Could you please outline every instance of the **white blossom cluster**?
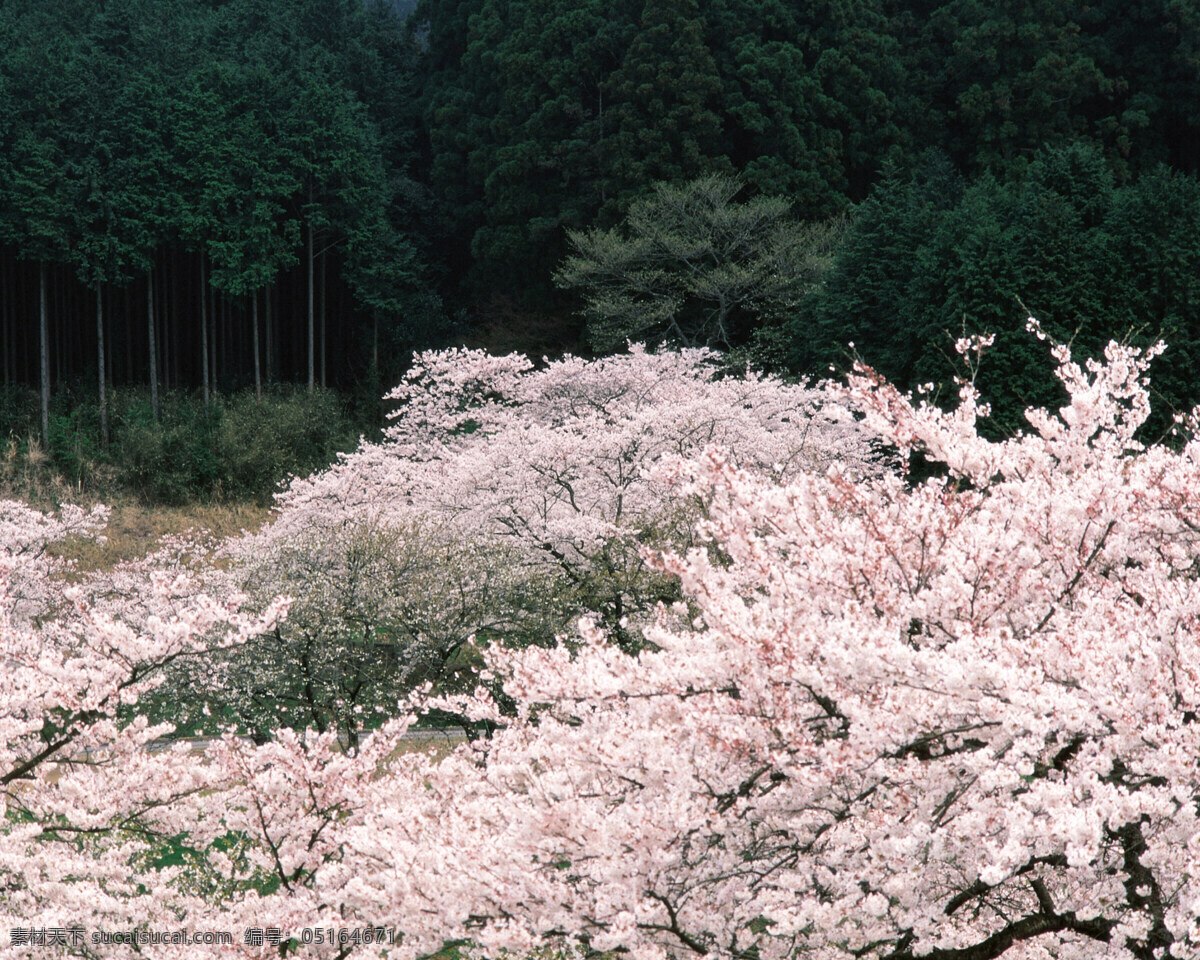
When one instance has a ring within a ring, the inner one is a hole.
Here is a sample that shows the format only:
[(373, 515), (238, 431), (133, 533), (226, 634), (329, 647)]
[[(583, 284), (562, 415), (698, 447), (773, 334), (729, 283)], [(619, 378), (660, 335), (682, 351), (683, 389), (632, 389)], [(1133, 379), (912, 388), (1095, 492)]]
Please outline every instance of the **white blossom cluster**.
[[(725, 957), (899, 960), (1180, 960), (1200, 955), (1200, 440), (1146, 447), (1136, 434), (1147, 413), (1147, 354), (1112, 344), (1104, 361), (1077, 365), (1066, 348), (1054, 347), (1070, 402), (1059, 412), (1030, 411), (1031, 432), (997, 443), (977, 435), (980, 404), (969, 381), (952, 413), (914, 402), (862, 368), (844, 390), (857, 415), (835, 420), (826, 402), (815, 414), (848, 450), (864, 428), (946, 465), (945, 476), (919, 480), (798, 448), (744, 421), (750, 404), (711, 418), (698, 449), (605, 419), (622, 403), (656, 395), (650, 378), (598, 378), (583, 360), (537, 371), (515, 358), (433, 355), (409, 381), (410, 403), (387, 438), (285, 494), (277, 526), (257, 540), (268, 563), (283, 562), (286, 537), (367, 519), (398, 537), (386, 550), (405, 555), (402, 518), (509, 544), (514, 562), (553, 568), (532, 530), (587, 572), (603, 539), (645, 529), (653, 499), (691, 509), (692, 535), (638, 554), (651, 575), (675, 579), (680, 599), (649, 616), (636, 653), (614, 644), (612, 625), (584, 617), (569, 644), (487, 646), (478, 685), (468, 693), (406, 693), (395, 715), (348, 750), (336, 731), (284, 730), (261, 746), (229, 733), (200, 756), (148, 752), (155, 730), (135, 709), (171, 663), (274, 632), (279, 608), (255, 621), (147, 568), (146, 583), (172, 611), (120, 619), (103, 612), (80, 587), (53, 621), (18, 623), (6, 586), (25, 559), (0, 557), (0, 645), (9, 668), (0, 680), (0, 777), (7, 816), (0, 834), (0, 924), (37, 914), (49, 925), (161, 925), (165, 916), (194, 929), (280, 928), (297, 956), (421, 958), (454, 940), (492, 957), (574, 948), (650, 958)], [(416, 715), (436, 706), (493, 726), (443, 757), (405, 748)], [(303, 930), (329, 926), (395, 929), (398, 943), (305, 943)], [(265, 956), (269, 947), (150, 946), (148, 957)], [(588, 422), (596, 457), (552, 459)], [(631, 436), (650, 447), (636, 481), (620, 484)], [(661, 415), (687, 407), (673, 387), (662, 395)], [(697, 377), (735, 396), (756, 387)], [(159, 869), (168, 850), (185, 865)], [(559, 520), (576, 511), (582, 533)]]

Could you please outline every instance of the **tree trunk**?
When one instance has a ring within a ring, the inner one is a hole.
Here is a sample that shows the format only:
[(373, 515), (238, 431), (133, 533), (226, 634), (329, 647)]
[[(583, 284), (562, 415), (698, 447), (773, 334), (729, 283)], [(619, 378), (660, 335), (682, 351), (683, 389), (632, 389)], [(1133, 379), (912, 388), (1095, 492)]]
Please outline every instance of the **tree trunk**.
[(152, 265), (148, 274), (147, 309), (147, 317), (150, 391), (153, 417), (156, 421), (160, 419), (160, 411), (158, 389), (157, 351), (154, 302), (154, 273)]
[(222, 324), (224, 320), (223, 311), (223, 299), (214, 288), (211, 295), (212, 325), (212, 367), (213, 389), (214, 396), (219, 392), (219, 370), (222, 351)]
[(251, 315), (252, 323), (252, 346), (254, 370), (256, 401), (261, 402), (262, 396), (262, 386), (260, 366), (259, 332), (258, 317), (258, 296), (257, 291), (252, 291), (251, 295), (252, 303)]
[(208, 299), (210, 324), (210, 364), (211, 392), (215, 396), (217, 392), (218, 342), (218, 325), (219, 321), (218, 308), (218, 303), (215, 290), (206, 288), (206, 295)]
[(125, 349), (125, 364), (124, 377), (126, 383), (135, 382), (140, 373), (140, 365), (136, 373), (133, 363), (133, 331), (132, 294), (131, 290), (132, 284), (127, 284), (124, 289), (124, 301), (123, 326)]
[(162, 365), (161, 370), (164, 390), (168, 392), (171, 388), (171, 353), (170, 349), (172, 337), (170, 325), (171, 313), (171, 306), (169, 298), (169, 292), (171, 281), (169, 257), (164, 257), (159, 295), (158, 315), (161, 319), (160, 345)]
[(96, 295), (96, 306), (98, 349), (99, 410), (100, 426), (102, 449), (107, 450), (109, 446), (109, 431), (106, 382), (105, 339), (103, 302), (103, 283), (97, 280)]
[(44, 444), (49, 445), (49, 414), (50, 368), (46, 284), (46, 266), (44, 260), (39, 267), (39, 281), (40, 289), (39, 302), (40, 324), (40, 355), (41, 415), (42, 435)]
[(172, 357), (172, 377), (177, 389), (186, 389), (190, 382), (190, 378), (185, 372), (186, 355), (184, 347), (187, 339), (183, 305), (181, 301), (184, 288), (184, 273), (181, 250), (177, 247), (172, 250), (171, 261), (172, 281), (169, 294), (170, 298), (172, 323), (172, 341), (175, 347)]
[(321, 253), (321, 290), (319, 335), (320, 343), (320, 383), (323, 388), (327, 386), (326, 369), (327, 332), (326, 322), (328, 298), (327, 281), (327, 254)]
[(203, 249), (199, 254), (199, 282), (200, 326), (202, 389), (203, 402), (207, 406), (210, 402), (209, 359), (208, 322), (206, 304), (206, 286), (204, 256)]
[(4, 384), (7, 388), (12, 380), (12, 361), (15, 345), (10, 342), (11, 325), (9, 320), (8, 309), (9, 296), (6, 281), (6, 258), (0, 250), (0, 358), (0, 364), (3, 368)]
[(265, 288), (265, 296), (264, 300), (265, 314), (264, 322), (265, 332), (265, 355), (266, 379), (268, 383), (274, 382), (275, 374), (274, 344), (275, 340), (272, 328), (272, 284), (267, 284)]
[[(105, 369), (106, 385), (112, 385), (114, 382), (114, 350), (108, 349), (105, 353)], [(112, 300), (111, 287), (108, 298)], [(114, 323), (114, 330), (116, 330), (115, 319), (109, 322)]]
[(65, 321), (66, 315), (64, 304), (63, 289), (64, 285), (61, 281), (54, 284), (51, 294), (51, 302), (47, 304), (48, 312), (52, 310), (59, 319), (58, 323), (59, 329), (53, 341), (53, 352), (47, 378), (49, 382), (61, 382), (63, 378), (63, 349), (67, 334)]
[(234, 334), (235, 330), (235, 323), (233, 311), (233, 302), (227, 294), (221, 294), (221, 305), (220, 354), (224, 361), (226, 373), (230, 376), (227, 383), (232, 391), (238, 387), (238, 368)]
[(309, 221), (307, 235), (307, 268), (308, 290), (307, 341), (307, 387), (310, 394), (314, 392), (315, 382), (314, 353), (314, 274), (313, 231), (311, 222)]

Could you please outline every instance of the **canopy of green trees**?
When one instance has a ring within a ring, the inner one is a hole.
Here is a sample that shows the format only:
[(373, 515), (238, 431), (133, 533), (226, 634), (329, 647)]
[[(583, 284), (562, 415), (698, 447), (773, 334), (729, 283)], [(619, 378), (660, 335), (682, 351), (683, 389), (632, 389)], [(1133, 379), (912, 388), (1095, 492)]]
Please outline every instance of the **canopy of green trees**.
[(1027, 406), (1057, 407), (1065, 394), (1049, 372), (1046, 349), (1025, 330), (1031, 312), (1058, 341), (1071, 342), (1078, 357), (1097, 356), (1111, 337), (1144, 345), (1163, 339), (1169, 350), (1157, 364), (1155, 382), (1157, 415), (1147, 428), (1160, 435), (1175, 415), (1200, 402), (1196, 373), (1200, 355), (1200, 180), (1162, 166), (1119, 185), (1100, 151), (1091, 144), (1044, 149), (1034, 159), (1024, 180), (1005, 184), (988, 174), (967, 185), (942, 155), (931, 156), (907, 177), (892, 171), (859, 209), (822, 288), (793, 319), (789, 329), (793, 365), (802, 370), (846, 366), (848, 341), (863, 359), (907, 388), (931, 382), (944, 402), (957, 394), (954, 376), (964, 374), (952, 345), (962, 333), (992, 332), (997, 337), (978, 370), (977, 382), (993, 399), (993, 431), (1006, 435), (1026, 426), (1022, 413)]
[(326, 380), (328, 368), (363, 362), (363, 336), (355, 337), (350, 321), (418, 316), (429, 299), (413, 239), (407, 234), (407, 169), (414, 151), (410, 83), (416, 48), (389, 7), (348, 0), (235, 0), (225, 3), (173, 0), (73, 0), (62, 5), (16, 0), (0, 7), (0, 284), (5, 381), (46, 380), (89, 376), (103, 382), (149, 382), (156, 406), (158, 385), (211, 388), (267, 379)]
[(600, 336), (584, 283), (553, 288), (582, 237), (619, 237), (659, 191), (722, 176), (742, 183), (738, 204), (774, 203), (811, 231), (844, 216), (851, 226), (827, 258), (825, 280), (810, 277), (770, 310), (745, 313), (727, 340), (755, 359), (812, 375), (844, 361), (848, 342), (902, 385), (951, 382), (947, 334), (995, 328), (999, 339), (981, 373), (1006, 430), (1023, 402), (1044, 402), (1053, 384), (1021, 332), (1019, 297), (1049, 328), (1090, 348), (1111, 336), (1168, 337), (1176, 362), (1154, 382), (1174, 407), (1193, 401), (1191, 358), (1200, 345), (1192, 285), (1200, 146), (1200, 16), (1189, 2), (936, 0), (788, 3), (783, 0), (403, 0), (12, 0), (0, 6), (0, 373), (5, 384), (37, 388), (90, 380), (103, 408), (105, 385), (143, 384), (202, 393), (281, 381), (377, 386), (396, 375), (410, 349), (471, 336), (530, 349), (607, 349), (628, 335), (670, 335), (670, 323), (624, 321)]

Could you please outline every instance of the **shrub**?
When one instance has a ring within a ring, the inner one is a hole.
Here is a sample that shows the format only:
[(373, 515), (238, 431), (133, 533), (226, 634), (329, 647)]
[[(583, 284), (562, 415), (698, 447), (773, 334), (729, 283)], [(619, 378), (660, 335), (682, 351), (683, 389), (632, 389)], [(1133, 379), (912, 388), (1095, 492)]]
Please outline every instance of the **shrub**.
[(9, 387), (0, 392), (0, 438), (8, 438), (1, 481), (28, 494), (54, 492), (37, 498), (57, 501), (71, 489), (109, 498), (128, 492), (151, 504), (181, 505), (198, 501), (253, 501), (268, 505), (276, 488), (288, 475), (306, 475), (330, 463), (339, 450), (352, 449), (358, 434), (337, 393), (325, 389), (310, 395), (301, 389), (282, 388), (257, 400), (248, 392), (220, 398), (208, 405), (185, 393), (163, 393), (159, 419), (154, 417), (147, 389), (123, 388), (110, 393), (111, 443), (107, 452), (100, 445), (99, 410), (93, 395), (66, 384), (52, 398), (49, 445), (41, 445), (37, 394)]
[(215, 432), (213, 449), (225, 496), (268, 502), (280, 481), (291, 475), (306, 475), (329, 464), (340, 450), (352, 449), (357, 437), (336, 392), (321, 389), (311, 394), (299, 389), (286, 389), (266, 394), (259, 402), (250, 392), (238, 394), (222, 401), (220, 422)]
[(212, 497), (220, 491), (220, 469), (213, 451), (213, 438), (220, 416), (219, 407), (208, 407), (175, 394), (163, 395), (158, 421), (154, 417), (146, 391), (134, 391), (125, 395), (115, 404), (113, 457), (119, 467), (121, 480), (144, 498), (160, 503), (173, 504)]

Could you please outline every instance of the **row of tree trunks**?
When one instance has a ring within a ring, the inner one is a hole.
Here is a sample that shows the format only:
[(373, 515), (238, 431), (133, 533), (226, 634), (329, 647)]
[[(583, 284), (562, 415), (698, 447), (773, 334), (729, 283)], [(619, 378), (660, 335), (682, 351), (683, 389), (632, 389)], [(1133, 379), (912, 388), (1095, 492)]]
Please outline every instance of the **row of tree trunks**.
[[(111, 395), (114, 383), (147, 383), (154, 416), (161, 417), (163, 393), (193, 383), (207, 404), (218, 390), (252, 375), (256, 397), (290, 369), (294, 378), (298, 359), (309, 390), (325, 386), (344, 353), (330, 338), (338, 335), (330, 320), (348, 305), (344, 290), (331, 282), (328, 249), (322, 249), (320, 233), (314, 227), (306, 237), (306, 262), (300, 269), (305, 280), (303, 342), (289, 341), (288, 331), (297, 329), (296, 302), (275, 282), (243, 297), (224, 296), (209, 285), (209, 265), (204, 255), (169, 250), (141, 278), (123, 285), (98, 281), (84, 288), (68, 267), (54, 263), (20, 261), (0, 247), (0, 382), (10, 388), (36, 382), (39, 394), (39, 428), (44, 441), (49, 439), (51, 393), (58, 383), (96, 378), (90, 392), (98, 402), (100, 440), (106, 447), (111, 439)], [(36, 326), (32, 321), (28, 289), (36, 282)], [(79, 324), (80, 312), (90, 320), (91, 332)], [(370, 353), (373, 360), (378, 350), (374, 341)]]

